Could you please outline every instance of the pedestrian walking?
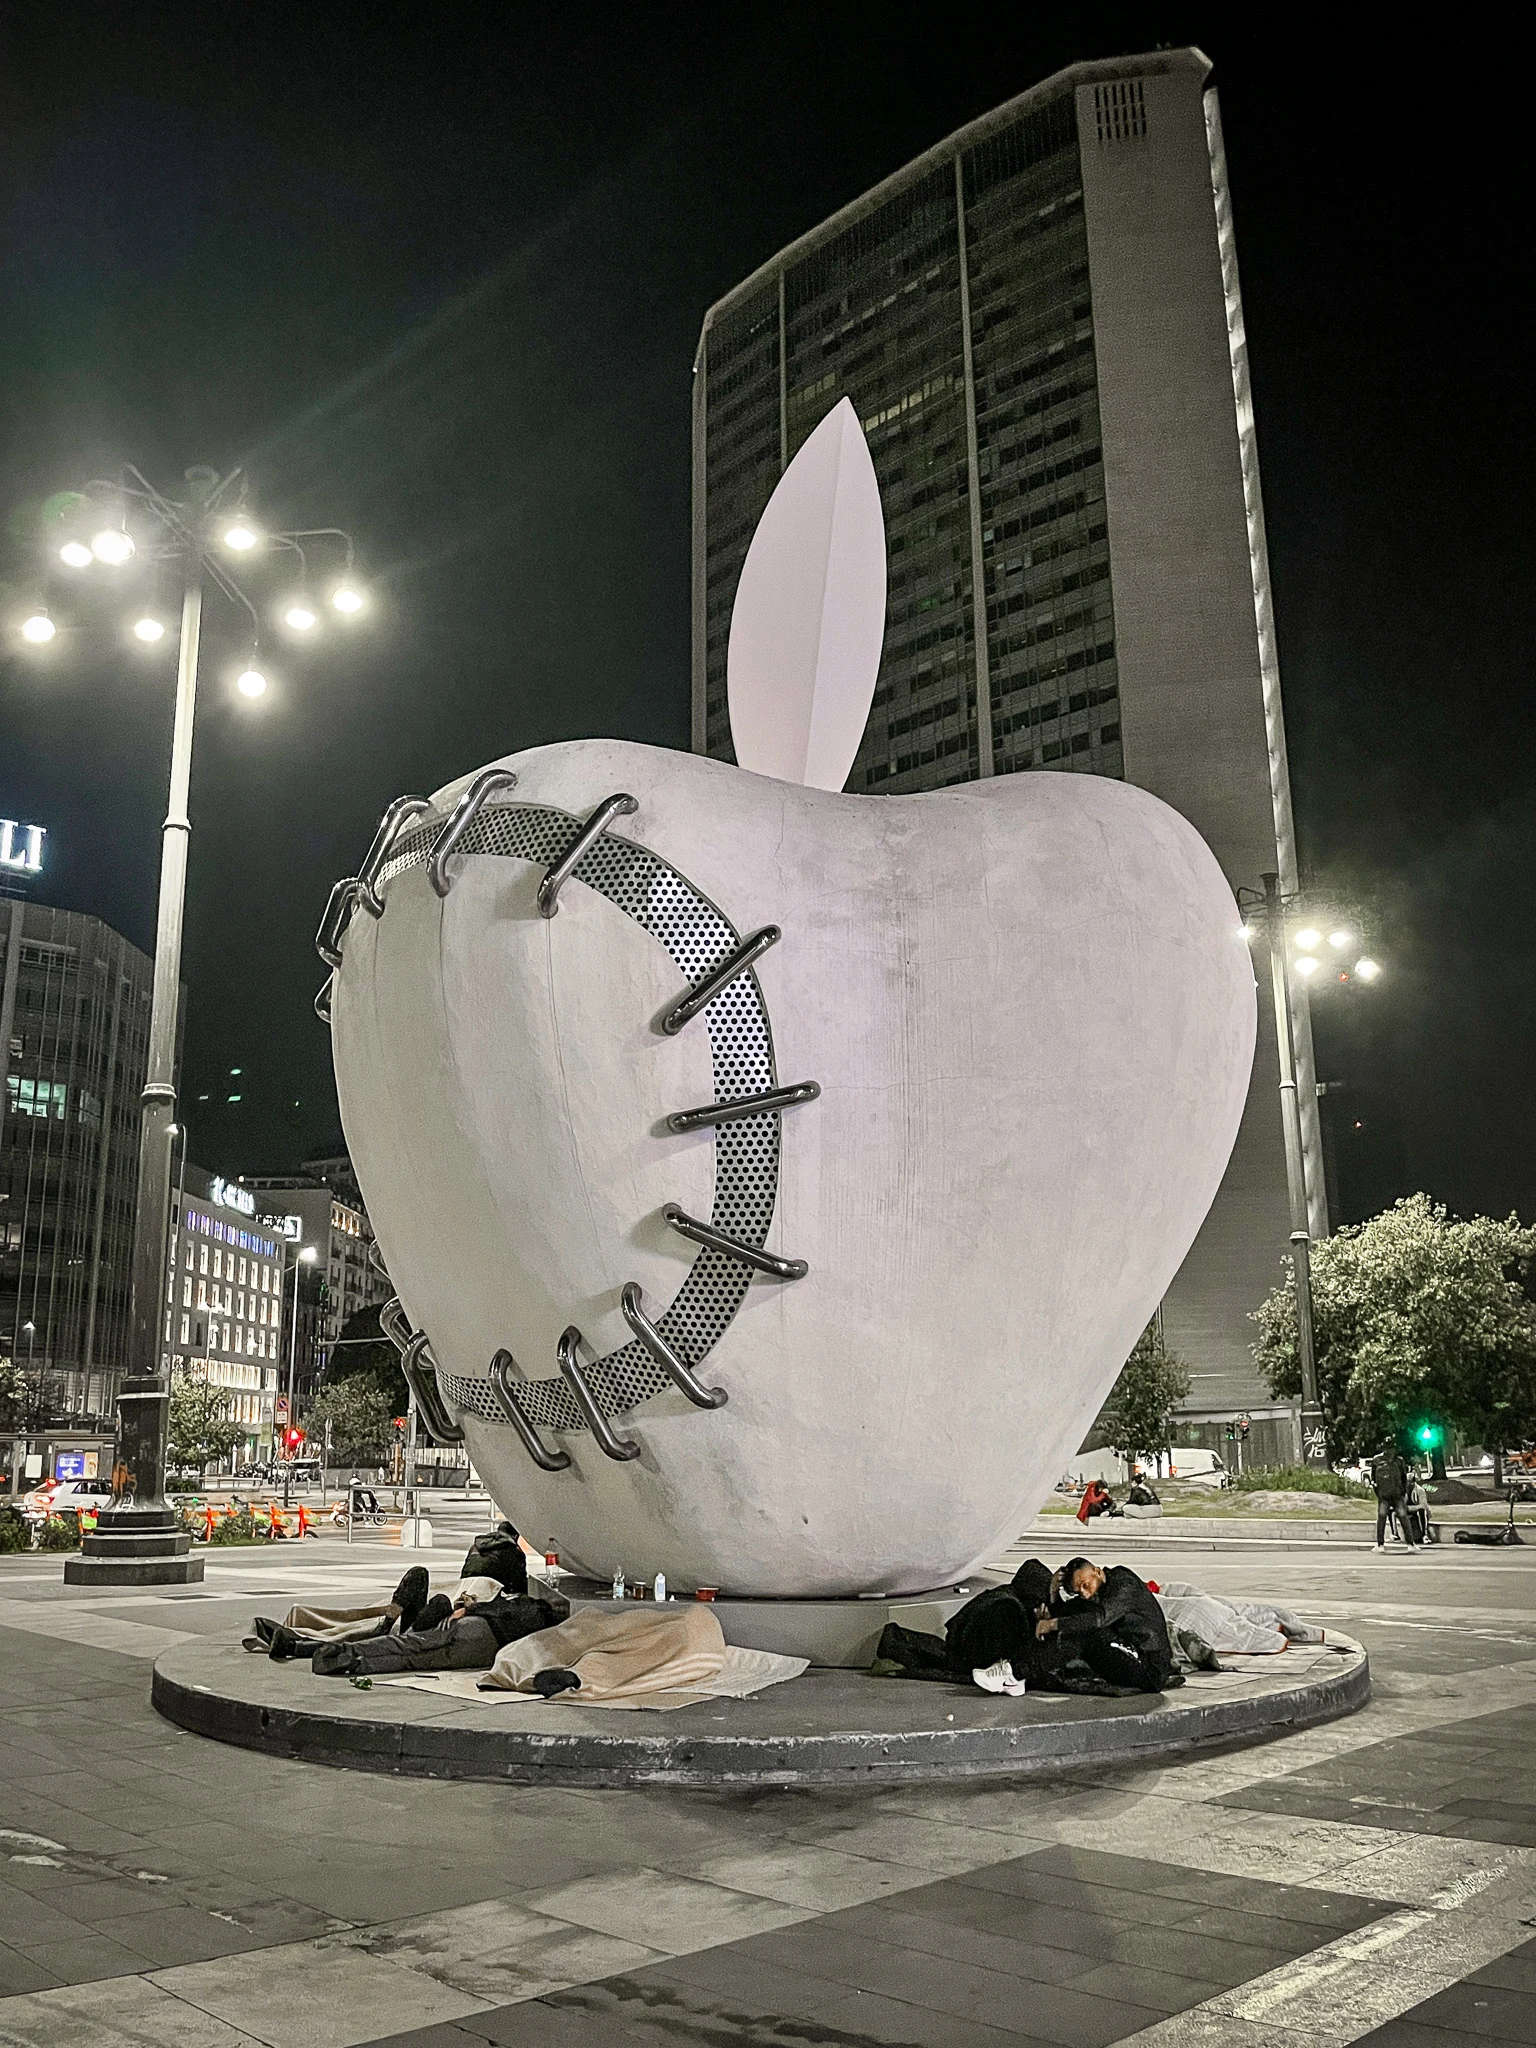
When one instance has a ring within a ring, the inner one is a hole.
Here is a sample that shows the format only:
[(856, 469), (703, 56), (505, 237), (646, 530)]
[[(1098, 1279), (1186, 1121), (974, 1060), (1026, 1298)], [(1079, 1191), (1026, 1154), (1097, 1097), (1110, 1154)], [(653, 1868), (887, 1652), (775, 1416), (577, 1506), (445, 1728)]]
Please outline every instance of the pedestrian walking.
[(1415, 1548), (1417, 1541), (1413, 1523), (1406, 1510), (1410, 1478), (1407, 1463), (1395, 1445), (1388, 1444), (1378, 1451), (1371, 1464), (1371, 1483), (1377, 1499), (1376, 1551), (1383, 1551), (1386, 1527), (1389, 1519), (1396, 1523), (1410, 1548)]

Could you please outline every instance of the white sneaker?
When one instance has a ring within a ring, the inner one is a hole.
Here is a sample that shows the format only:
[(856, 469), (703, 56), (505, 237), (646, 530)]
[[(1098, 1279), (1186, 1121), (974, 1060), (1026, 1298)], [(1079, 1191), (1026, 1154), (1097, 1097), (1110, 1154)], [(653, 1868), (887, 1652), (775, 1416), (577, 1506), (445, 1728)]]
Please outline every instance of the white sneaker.
[(1010, 1660), (1000, 1659), (989, 1667), (972, 1669), (972, 1681), (983, 1691), (1015, 1697), (1022, 1696), (1026, 1691), (1026, 1682), (1016, 1678)]
[(1385, 1547), (1382, 1543), (1377, 1543), (1373, 1546), (1373, 1550), (1377, 1553), (1383, 1552)]

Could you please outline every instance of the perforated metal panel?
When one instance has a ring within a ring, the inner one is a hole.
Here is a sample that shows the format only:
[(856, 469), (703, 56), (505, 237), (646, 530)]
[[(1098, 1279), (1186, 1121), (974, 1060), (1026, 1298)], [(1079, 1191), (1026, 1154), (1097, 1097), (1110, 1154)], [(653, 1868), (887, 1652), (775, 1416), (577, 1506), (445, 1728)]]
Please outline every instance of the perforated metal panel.
[[(585, 853), (571, 877), (605, 896), (663, 945), (686, 984), (695, 985), (734, 951), (742, 937), (720, 911), (677, 871), (645, 847), (605, 832)], [(777, 1199), (780, 1113), (767, 1112), (716, 1128), (715, 1192), (711, 1220), (718, 1229), (756, 1248), (763, 1245)], [(776, 1084), (771, 1031), (757, 977), (749, 971), (736, 977), (702, 1012), (711, 1047), (716, 1102), (771, 1090)], [(752, 1278), (752, 1268), (727, 1254), (705, 1247), (698, 1252), (677, 1296), (657, 1320), (663, 1336), (696, 1369), (734, 1318)], [(583, 821), (553, 807), (488, 803), (469, 826), (455, 856), (485, 854), (526, 860), (546, 868), (564, 854)], [(673, 1384), (637, 1341), (586, 1367), (589, 1384), (605, 1417), (636, 1407)], [(530, 1422), (558, 1431), (584, 1430), (587, 1426), (563, 1378), (532, 1376), (529, 1360), (518, 1360), (525, 1379), (516, 1394)], [(490, 1381), (439, 1372), (439, 1384), (448, 1404), (491, 1422), (506, 1424)], [(394, 876), (425, 863), (442, 820), (431, 817), (404, 834), (377, 883), (382, 894)]]

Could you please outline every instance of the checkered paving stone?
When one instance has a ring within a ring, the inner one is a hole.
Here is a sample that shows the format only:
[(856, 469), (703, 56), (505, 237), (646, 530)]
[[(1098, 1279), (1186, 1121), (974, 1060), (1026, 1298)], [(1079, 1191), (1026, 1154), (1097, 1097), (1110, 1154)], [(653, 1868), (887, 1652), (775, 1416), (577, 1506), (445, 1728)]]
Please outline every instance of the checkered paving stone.
[(995, 2048), (1035, 2042), (1101, 2048), (1286, 1964), (1395, 1909), (1381, 1902), (1094, 1851), (1054, 1847), (790, 1926), (372, 2044), (372, 2048), (598, 2048), (635, 2043), (791, 2048), (800, 2043), (855, 2048), (877, 2043), (916, 2048)]
[[(1299, 1818), (1328, 1820), (1536, 1849), (1536, 1707), (1524, 1706), (1397, 1738), (1228, 1793), (1211, 1803)], [(1532, 2002), (1527, 2039), (1536, 2042), (1536, 2001)]]
[(1529, 2045), (1536, 2037), (1536, 1940), (1532, 1940), (1361, 2038), (1356, 2048), (1454, 2048), (1454, 2044), (1472, 2041)]

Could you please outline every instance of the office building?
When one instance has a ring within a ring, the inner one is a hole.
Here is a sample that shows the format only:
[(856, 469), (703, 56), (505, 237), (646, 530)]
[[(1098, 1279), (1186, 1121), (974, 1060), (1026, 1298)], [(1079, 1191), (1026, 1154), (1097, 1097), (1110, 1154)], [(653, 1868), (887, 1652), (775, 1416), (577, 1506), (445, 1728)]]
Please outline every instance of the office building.
[(95, 917), (48, 907), (15, 894), (0, 896), (0, 1355), (11, 1355), (28, 1376), (28, 1421), (45, 1428), (52, 1419), (111, 1431), (117, 1384), (128, 1363), (130, 1295), (141, 1093), (146, 1073), (152, 974), (150, 959)]
[(393, 1289), (369, 1261), (372, 1231), (360, 1200), (346, 1201), (339, 1190), (350, 1181), (350, 1162), (344, 1156), (313, 1164), (330, 1169), (328, 1181), (308, 1170), (299, 1176), (249, 1176), (240, 1185), (255, 1197), (259, 1225), (289, 1242), (290, 1254), (309, 1245), (318, 1253), (313, 1271), (322, 1286), (313, 1291), (319, 1298), (305, 1301), (302, 1278), (296, 1384), (298, 1414), (312, 1395), (338, 1336), (350, 1317), (362, 1308), (388, 1299)]
[(257, 1223), (254, 1198), (237, 1184), (189, 1164), (182, 1170), (173, 1201), (165, 1328), (165, 1366), (173, 1370), (186, 1370), (227, 1393), (230, 1414), (244, 1432), (235, 1461), (271, 1451), (279, 1398), (286, 1383), (285, 1246), (280, 1236)]
[[(902, 794), (1002, 773), (1056, 769), (1122, 777), (1161, 796), (1202, 831), (1235, 888), (1275, 871), (1288, 891), (1297, 886), (1293, 825), (1240, 294), (1219, 112), (1205, 57), (1189, 48), (1070, 68), (952, 136), (773, 258), (706, 313), (694, 374), (693, 739), (695, 750), (730, 759), (725, 653), (736, 584), (752, 532), (783, 469), (828, 410), (847, 394), (862, 421), (880, 484), (888, 535), (888, 625), (879, 682), (849, 791)], [(1290, 1233), (1272, 1012), (1262, 984), (1259, 1053), (1243, 1128), (1216, 1204), (1164, 1304), (1165, 1333), (1196, 1375), (1189, 1409), (1208, 1418), (1274, 1407), (1252, 1368), (1248, 1314), (1280, 1276)], [(1298, 988), (1301, 1078), (1313, 1232), (1327, 1231), (1304, 988)]]

